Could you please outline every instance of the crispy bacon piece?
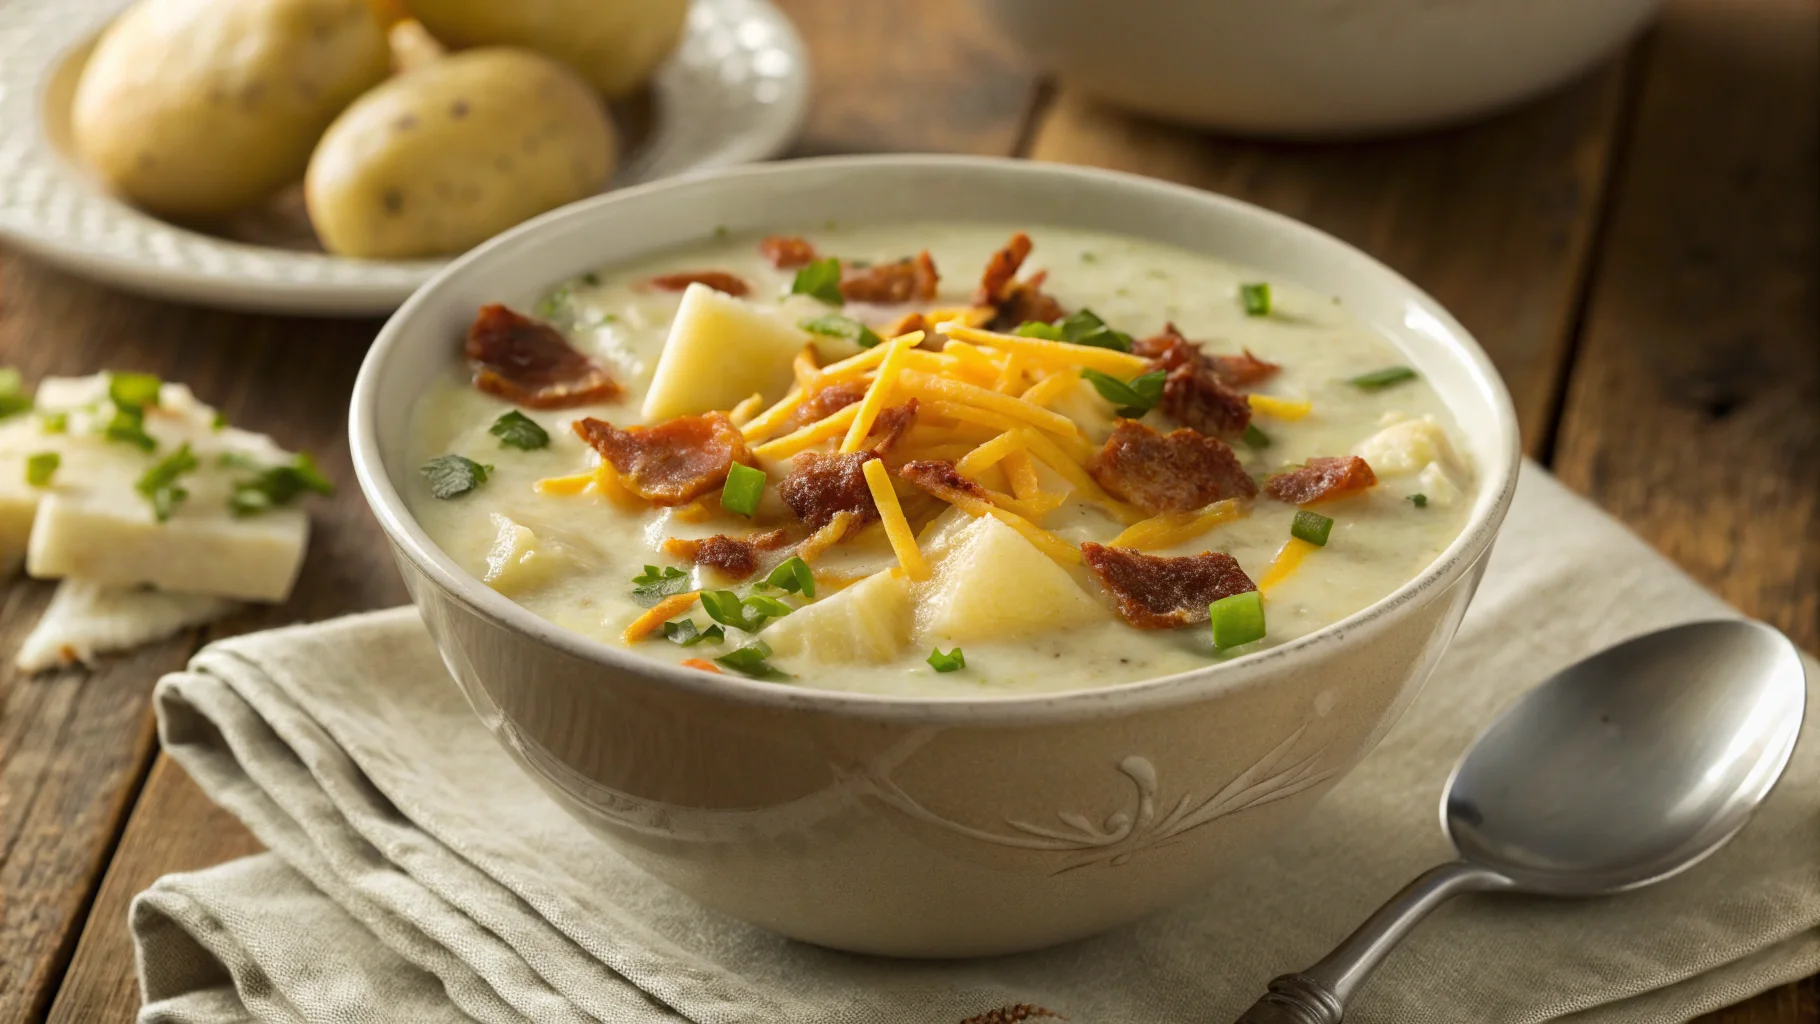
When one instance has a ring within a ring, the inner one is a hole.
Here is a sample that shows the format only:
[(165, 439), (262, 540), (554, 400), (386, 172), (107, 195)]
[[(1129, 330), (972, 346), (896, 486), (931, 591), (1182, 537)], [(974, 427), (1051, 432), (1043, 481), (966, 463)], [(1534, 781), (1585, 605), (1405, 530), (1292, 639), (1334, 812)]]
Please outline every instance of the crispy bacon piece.
[(915, 300), (930, 301), (936, 298), (939, 275), (930, 254), (925, 250), (914, 256), (896, 261), (865, 266), (843, 265), (840, 286), (842, 296), (849, 301), (883, 304), (899, 304)]
[(1121, 419), (1107, 441), (1089, 462), (1088, 471), (1108, 492), (1153, 514), (1195, 510), (1225, 498), (1251, 498), (1257, 494), (1257, 485), (1241, 466), (1231, 448), (1217, 438), (1188, 429), (1177, 429), (1165, 435), (1133, 420)]
[(838, 381), (818, 389), (802, 402), (778, 427), (779, 433), (788, 433), (808, 424), (816, 422), (864, 398), (869, 382), (861, 380)]
[(468, 333), (464, 350), (473, 367), (475, 388), (528, 408), (547, 409), (563, 408), (609, 401), (618, 396), (622, 389), (608, 371), (571, 346), (554, 327), (522, 315), (500, 304), (482, 306)]
[(724, 483), (733, 462), (751, 465), (755, 460), (746, 446), (741, 433), (724, 412), (680, 416), (652, 426), (638, 426), (622, 429), (590, 416), (574, 422), (574, 431), (616, 469), (622, 482), (630, 491), (660, 506), (680, 505)]
[(803, 267), (817, 258), (817, 253), (813, 245), (804, 238), (793, 236), (769, 236), (761, 240), (759, 247), (760, 253), (776, 269), (791, 269)]
[(1049, 323), (1067, 316), (1069, 312), (1056, 299), (1041, 290), (1046, 277), (1046, 271), (1039, 271), (1026, 280), (1013, 284), (1004, 301), (997, 306), (997, 312), (987, 326), (989, 330), (1012, 331), (1023, 323), (1033, 321)]
[(879, 514), (864, 476), (864, 463), (879, 456), (873, 451), (862, 451), (851, 453), (827, 454), (806, 451), (795, 456), (791, 471), (779, 485), (779, 494), (800, 520), (815, 530), (827, 525), (839, 511), (850, 511), (858, 516), (849, 529), (877, 520)]
[(1166, 322), (1161, 332), (1154, 336), (1134, 340), (1132, 353), (1151, 360), (1158, 369), (1169, 371), (1183, 365), (1194, 365), (1200, 348), (1183, 336), (1172, 322)]
[(690, 560), (695, 564), (712, 566), (733, 579), (742, 580), (752, 576), (758, 569), (758, 552), (777, 550), (787, 541), (785, 531), (778, 529), (742, 538), (734, 538), (719, 534), (697, 540), (691, 539), (669, 538), (663, 543), (663, 549), (672, 555)]
[(1290, 504), (1303, 505), (1339, 498), (1374, 486), (1377, 482), (1374, 472), (1365, 460), (1356, 456), (1320, 457), (1308, 459), (1304, 466), (1275, 475), (1265, 481), (1265, 491), (1273, 498)]
[(1152, 360), (1159, 369), (1172, 372), (1183, 366), (1195, 366), (1210, 372), (1229, 388), (1247, 387), (1267, 379), (1280, 370), (1280, 366), (1257, 358), (1247, 350), (1240, 354), (1206, 354), (1198, 344), (1186, 339), (1173, 323), (1166, 323), (1160, 334), (1134, 342), (1133, 352)]
[(1244, 388), (1268, 379), (1281, 369), (1280, 365), (1259, 359), (1246, 349), (1239, 354), (1214, 354), (1206, 356), (1212, 370), (1222, 381), (1232, 388)]
[(713, 289), (735, 297), (742, 297), (750, 293), (750, 286), (741, 278), (728, 272), (712, 270), (678, 272), (652, 277), (646, 283), (651, 287), (668, 291), (680, 291), (695, 283), (701, 283)]
[(880, 438), (871, 449), (880, 456), (887, 454), (902, 436), (913, 424), (917, 415), (918, 400), (914, 396), (902, 404), (881, 410), (875, 419), (871, 434)]
[(1196, 365), (1182, 365), (1168, 373), (1159, 406), (1165, 415), (1184, 426), (1208, 435), (1235, 437), (1243, 433), (1250, 422), (1252, 413), (1249, 402), (1244, 395), (1227, 387), (1213, 371)]
[(1207, 551), (1193, 556), (1165, 557), (1147, 555), (1131, 549), (1106, 547), (1089, 541), (1080, 545), (1083, 558), (1101, 584), (1114, 596), (1118, 612), (1129, 624), (1140, 629), (1169, 629), (1209, 621), (1209, 604), (1226, 597), (1257, 589), (1233, 557), (1224, 553)]
[(998, 306), (1005, 301), (1022, 264), (1034, 246), (1028, 235), (1022, 232), (1016, 232), (1005, 246), (995, 252), (988, 262), (972, 303), (977, 306)]
[(961, 474), (953, 462), (945, 460), (918, 460), (905, 463), (899, 470), (900, 477), (939, 498), (952, 502), (955, 495), (983, 500), (988, 500), (988, 494), (982, 486)]

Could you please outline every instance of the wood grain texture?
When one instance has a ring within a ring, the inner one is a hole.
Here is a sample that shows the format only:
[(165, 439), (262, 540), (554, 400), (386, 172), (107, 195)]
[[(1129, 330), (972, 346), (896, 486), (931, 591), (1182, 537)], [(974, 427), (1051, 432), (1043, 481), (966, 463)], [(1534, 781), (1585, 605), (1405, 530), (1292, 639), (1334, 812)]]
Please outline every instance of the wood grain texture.
[(1031, 155), (1036, 159), (1106, 166), (1190, 184), (1252, 202), (1304, 221), (1352, 243), (1409, 277), (1449, 308), (1487, 349), (1512, 391), (1528, 449), (1538, 450), (1552, 420), (1593, 229), (1599, 214), (1617, 126), (1625, 108), (1627, 79), (1623, 65), (1613, 63), (1554, 96), (1481, 124), (1426, 136), (1375, 142), (1321, 145), (1241, 141), (1199, 134), (1122, 114), (1064, 89), (1036, 129)]
[[(105, 368), (144, 370), (189, 383), (203, 400), (222, 407), (236, 424), (271, 433), (285, 446), (311, 451), (341, 488), (337, 496), (314, 507), (312, 550), (292, 600), (281, 606), (253, 606), (212, 628), (222, 634), (402, 602), (406, 598), (380, 534), (353, 485), (343, 428), (346, 394), (374, 323), (258, 318), (168, 305), (124, 295), (10, 256), (0, 259), (0, 364), (18, 365), (31, 381), (48, 374), (82, 374)], [(158, 676), (181, 666), (200, 639), (193, 633), (103, 663), (94, 671), (72, 670), (31, 678), (0, 668), (0, 1021), (36, 1020), (51, 999), (155, 748), (149, 695)], [(0, 611), (0, 640), (10, 652), (35, 621), (52, 588), (46, 583), (18, 579), (6, 584)], [(130, 978), (130, 957), (115, 969)]]
[(791, 152), (797, 156), (882, 152), (947, 152), (1011, 156), (1017, 147), (1037, 85), (1036, 74), (1021, 65), (1008, 46), (986, 29), (971, 0), (916, 0), (912, 3), (854, 2), (850, 0), (776, 0), (797, 25), (810, 50), (814, 79), (810, 115), (803, 135)]

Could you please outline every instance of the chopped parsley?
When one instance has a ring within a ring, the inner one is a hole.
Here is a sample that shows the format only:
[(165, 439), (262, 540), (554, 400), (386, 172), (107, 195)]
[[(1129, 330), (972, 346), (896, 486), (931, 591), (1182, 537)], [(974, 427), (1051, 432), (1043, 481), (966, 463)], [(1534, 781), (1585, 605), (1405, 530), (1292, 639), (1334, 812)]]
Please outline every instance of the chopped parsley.
[(723, 508), (741, 515), (750, 516), (754, 514), (762, 498), (767, 480), (766, 472), (737, 462), (731, 463), (721, 496), (721, 504)]
[(8, 418), (31, 410), (33, 406), (32, 396), (24, 390), (22, 375), (15, 369), (10, 367), (0, 368), (0, 419)]
[(1334, 522), (1332, 518), (1304, 509), (1296, 512), (1291, 525), (1292, 536), (1318, 546), (1326, 546)]
[(712, 619), (726, 626), (739, 629), (749, 633), (756, 633), (771, 619), (789, 614), (793, 610), (778, 599), (764, 595), (753, 595), (743, 599), (734, 591), (702, 591), (700, 599), (704, 609)]
[(692, 619), (683, 619), (663, 623), (664, 637), (672, 642), (684, 647), (694, 646), (703, 642), (720, 642), (724, 640), (724, 629), (718, 625), (714, 625), (705, 630), (700, 629)]
[(961, 647), (957, 646), (945, 654), (937, 648), (933, 648), (926, 662), (938, 673), (949, 673), (965, 668), (966, 664), (965, 657)]
[(882, 341), (881, 337), (869, 327), (857, 320), (837, 314), (829, 314), (817, 317), (800, 320), (799, 325), (803, 330), (816, 334), (847, 339), (863, 349), (870, 349)]
[(717, 663), (751, 677), (764, 679), (789, 677), (773, 667), (766, 661), (772, 655), (772, 649), (760, 639), (750, 644), (714, 659)]
[(136, 407), (141, 408), (158, 405), (162, 381), (156, 375), (145, 373), (110, 373), (108, 377), (108, 397), (118, 407)]
[(488, 430), (490, 434), (500, 439), (501, 446), (528, 451), (547, 447), (551, 440), (548, 432), (535, 421), (516, 410), (511, 410), (498, 417)]
[(1260, 450), (1267, 447), (1272, 443), (1270, 437), (1253, 423), (1248, 423), (1241, 436), (1241, 441), (1249, 447), (1255, 450)]
[(68, 430), (68, 413), (63, 411), (41, 413), (40, 425), (43, 433), (50, 435), (65, 434)]
[(59, 453), (51, 451), (32, 454), (28, 457), (25, 467), (25, 475), (27, 483), (34, 488), (43, 488), (49, 485), (54, 474), (60, 466), (61, 458)]
[(1114, 330), (1089, 309), (1084, 308), (1057, 321), (1053, 325), (1061, 330), (1062, 336), (1060, 340), (1076, 344), (1112, 349), (1117, 351), (1130, 352), (1133, 344), (1130, 335)]
[(1246, 315), (1250, 317), (1264, 317), (1270, 315), (1272, 308), (1271, 289), (1268, 283), (1247, 283), (1239, 285), (1239, 296)]
[(832, 257), (826, 257), (813, 260), (799, 269), (793, 279), (790, 293), (808, 295), (830, 305), (840, 306), (844, 304), (844, 297), (840, 290), (841, 268), (839, 259)]
[(645, 607), (654, 606), (663, 599), (683, 592), (688, 586), (690, 578), (688, 573), (675, 567), (645, 564), (643, 573), (631, 579), (634, 586), (632, 596), (635, 602)]
[(1366, 391), (1377, 391), (1404, 382), (1415, 379), (1419, 376), (1413, 369), (1403, 366), (1392, 366), (1367, 373), (1348, 379), (1347, 383)]
[(1408, 496), (1408, 500), (1417, 508), (1426, 508), (1428, 504), (1428, 499), (1426, 495), (1422, 493), (1416, 493)]
[(157, 450), (157, 441), (144, 430), (144, 409), (136, 405), (117, 405), (113, 416), (103, 430), (106, 440), (134, 445), (147, 453)]
[(1100, 395), (1117, 407), (1117, 415), (1128, 418), (1140, 417), (1156, 406), (1162, 397), (1166, 376), (1164, 371), (1150, 372), (1133, 378), (1127, 382), (1100, 371), (1084, 367), (1079, 376), (1091, 382)]
[(450, 500), (470, 492), (486, 482), (492, 467), (455, 454), (433, 457), (422, 465), (420, 471), (427, 479), (433, 497), (442, 500)]
[(306, 492), (327, 495), (334, 494), (334, 486), (320, 471), (307, 453), (299, 453), (288, 463), (263, 468), (243, 453), (230, 452), (222, 454), (221, 465), (233, 468), (253, 469), (257, 471), (253, 477), (235, 482), (228, 500), (230, 511), (235, 517), (246, 517), (260, 514), (291, 503)]
[(807, 598), (815, 598), (815, 584), (812, 570), (800, 556), (792, 556), (774, 569), (764, 581), (764, 585), (774, 587), (788, 593), (800, 593)]
[(136, 483), (135, 489), (151, 503), (156, 519), (160, 522), (167, 521), (182, 502), (188, 498), (188, 492), (177, 483), (182, 476), (195, 470), (201, 464), (186, 442), (172, 453), (149, 468)]
[(1061, 328), (1053, 324), (1036, 321), (1025, 321), (1016, 328), (1014, 333), (1020, 336), (1056, 341), (1065, 341), (1065, 336)]

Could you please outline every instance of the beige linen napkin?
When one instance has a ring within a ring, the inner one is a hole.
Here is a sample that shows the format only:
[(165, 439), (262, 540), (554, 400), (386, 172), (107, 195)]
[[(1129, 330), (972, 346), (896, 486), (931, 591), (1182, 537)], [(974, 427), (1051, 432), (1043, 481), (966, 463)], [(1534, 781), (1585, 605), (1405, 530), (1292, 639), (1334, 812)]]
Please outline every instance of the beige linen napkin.
[[(213, 645), (157, 689), (162, 742), (215, 799), (241, 816), (274, 852), (158, 882), (132, 906), (147, 1021), (693, 1022), (953, 1022), (1013, 1003), (1039, 1004), (1082, 1024), (1223, 1024), (1252, 1002), (1269, 977), (1315, 960), (1414, 874), (1449, 855), (1434, 811), (1447, 769), (1478, 729), (1523, 690), (1581, 655), (1660, 625), (1732, 613), (1640, 541), (1530, 466), (1479, 596), (1438, 673), (1395, 730), (1305, 821), (1230, 876), (1177, 908), (1103, 937), (1037, 953), (989, 960), (933, 963), (876, 960), (799, 945), (701, 909), (627, 865), (546, 799), (481, 729), (409, 609), (266, 633)], [(1688, 874), (1641, 892), (1584, 903), (1486, 895), (1455, 900), (1410, 936), (1361, 994), (1349, 1021), (1391, 1024), (1676, 1022), (1820, 968), (1820, 717), (1813, 713), (1781, 788), (1733, 844)]]

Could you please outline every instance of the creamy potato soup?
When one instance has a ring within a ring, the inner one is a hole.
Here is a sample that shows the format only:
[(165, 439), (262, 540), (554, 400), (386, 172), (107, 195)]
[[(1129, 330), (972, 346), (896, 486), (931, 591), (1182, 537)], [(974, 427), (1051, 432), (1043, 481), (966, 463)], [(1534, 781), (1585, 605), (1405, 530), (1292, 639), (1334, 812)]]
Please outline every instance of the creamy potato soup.
[(1371, 605), (1419, 573), (1456, 537), (1467, 517), (1475, 476), (1444, 403), (1395, 348), (1330, 297), (1164, 245), (1076, 230), (945, 224), (851, 227), (829, 224), (798, 237), (724, 238), (633, 266), (610, 267), (480, 312), (465, 343), (466, 365), (433, 383), (415, 411), (409, 505), (430, 536), (462, 566), (529, 610), (566, 628), (668, 663), (813, 687), (915, 696), (996, 695), (1101, 687), (1191, 670), (1293, 639)]

